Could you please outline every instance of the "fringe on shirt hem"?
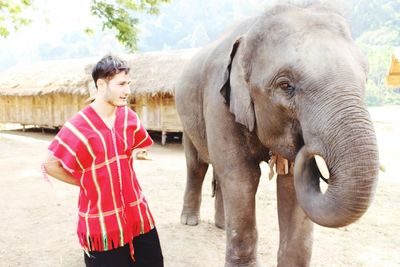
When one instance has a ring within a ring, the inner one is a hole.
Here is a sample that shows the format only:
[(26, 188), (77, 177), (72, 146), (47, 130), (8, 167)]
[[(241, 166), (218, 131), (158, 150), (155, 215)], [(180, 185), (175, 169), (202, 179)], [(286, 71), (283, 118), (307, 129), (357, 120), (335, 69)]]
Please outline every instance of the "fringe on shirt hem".
[[(131, 227), (125, 227), (123, 230), (123, 244), (121, 244), (121, 240), (120, 231), (115, 231), (104, 236), (104, 238), (102, 234), (91, 234), (88, 238), (85, 233), (78, 233), (78, 236), (80, 243), (84, 250), (89, 252), (92, 251), (106, 251), (118, 248), (123, 246), (129, 243), (132, 243), (133, 238), (141, 234), (140, 229), (140, 225), (136, 225)], [(133, 246), (130, 245), (130, 249), (133, 258)]]

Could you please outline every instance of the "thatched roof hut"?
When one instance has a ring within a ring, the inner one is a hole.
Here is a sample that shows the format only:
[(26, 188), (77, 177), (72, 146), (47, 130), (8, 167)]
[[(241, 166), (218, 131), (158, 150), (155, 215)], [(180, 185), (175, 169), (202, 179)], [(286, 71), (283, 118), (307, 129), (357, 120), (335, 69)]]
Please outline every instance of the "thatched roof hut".
[(88, 65), (94, 61), (94, 59), (73, 59), (71, 60), (57, 60), (37, 62), (23, 65), (19, 65), (0, 73), (0, 95), (36, 96), (55, 93), (68, 93), (82, 95), (88, 95), (88, 86), (92, 81), (90, 74), (90, 70), (86, 69)]
[[(87, 104), (86, 100), (96, 92), (91, 76), (92, 65), (99, 59), (85, 59), (47, 61), (19, 66), (0, 73), (0, 122), (8, 122), (51, 127), (60, 127), (64, 122)], [(128, 60), (131, 69), (130, 73), (132, 78), (131, 87), (132, 95), (130, 104), (139, 115), (146, 128), (150, 130), (161, 131), (164, 135), (168, 132), (178, 132), (182, 130), (175, 108), (174, 97), (174, 90), (176, 81), (185, 63), (193, 54), (196, 50), (179, 50), (175, 51), (167, 51), (131, 54), (123, 57)]]
[(135, 54), (128, 58), (131, 69), (130, 73), (132, 78), (131, 88), (132, 92), (131, 106), (137, 112), (146, 128), (150, 130), (162, 131), (162, 143), (166, 143), (166, 134), (169, 132), (182, 132), (182, 127), (175, 106), (174, 94), (175, 84), (186, 62), (192, 57), (196, 50), (177, 50), (179, 51), (155, 52), (139, 54)]
[(130, 73), (132, 78), (131, 88), (133, 96), (144, 95), (153, 96), (161, 94), (162, 95), (174, 95), (174, 90), (176, 81), (186, 62), (193, 56), (197, 49), (184, 49), (186, 50), (163, 51), (132, 54), (127, 58), (131, 69)]
[(400, 88), (400, 47), (399, 47), (394, 50), (394, 51), (391, 58), (391, 62), (389, 70), (387, 75), (385, 78), (385, 85), (389, 87), (396, 88)]
[(74, 60), (61, 60), (38, 62), (15, 67), (0, 73), (0, 122), (7, 123), (19, 123), (23, 125), (34, 125), (48, 127), (59, 127), (69, 118), (86, 105), (85, 101), (89, 96), (94, 87), (90, 76), (84, 68), (93, 60), (87, 59), (76, 59)]

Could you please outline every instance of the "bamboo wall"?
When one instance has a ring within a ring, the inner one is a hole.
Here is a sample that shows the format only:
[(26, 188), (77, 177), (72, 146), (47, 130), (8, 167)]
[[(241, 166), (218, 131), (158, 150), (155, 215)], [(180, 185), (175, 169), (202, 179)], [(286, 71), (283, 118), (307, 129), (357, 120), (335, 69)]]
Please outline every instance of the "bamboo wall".
[[(37, 96), (0, 96), (0, 123), (18, 123), (24, 125), (32, 125), (52, 128), (61, 127), (71, 117), (88, 104), (85, 100), (89, 97), (87, 96), (60, 93)], [(174, 97), (171, 95), (155, 96), (138, 96), (133, 98), (130, 107), (135, 110), (147, 130), (158, 131), (162, 133), (161, 143), (165, 145), (168, 132), (182, 132), (182, 127), (176, 110)]]
[(146, 97), (148, 96), (135, 97), (132, 102), (131, 107), (138, 115), (146, 129), (155, 131), (168, 132), (182, 132), (182, 127), (176, 110), (174, 97), (171, 95), (166, 95), (162, 96)]
[(62, 94), (52, 94), (37, 96), (0, 96), (0, 123), (18, 123), (24, 125), (33, 125), (47, 127), (60, 127), (71, 117), (88, 104), (84, 102), (88, 96), (82, 95), (77, 95), (61, 93)]

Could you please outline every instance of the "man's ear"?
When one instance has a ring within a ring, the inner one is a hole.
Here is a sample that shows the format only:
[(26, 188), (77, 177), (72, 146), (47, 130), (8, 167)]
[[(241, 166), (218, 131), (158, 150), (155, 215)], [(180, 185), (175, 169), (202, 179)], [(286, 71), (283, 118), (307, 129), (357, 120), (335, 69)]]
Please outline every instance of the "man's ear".
[(227, 70), (228, 76), (223, 86), (220, 90), (220, 92), (224, 98), (227, 105), (229, 105), (230, 112), (235, 115), (235, 121), (247, 127), (249, 131), (253, 131), (255, 126), (255, 117), (253, 103), (250, 94), (249, 88), (244, 76), (244, 72), (241, 64), (240, 53), (237, 52), (244, 47), (240, 47), (243, 38), (239, 38), (233, 45), (230, 55), (231, 62), (228, 66)]
[(96, 83), (97, 87), (97, 89), (101, 91), (105, 89), (106, 87), (107, 89), (107, 80), (105, 79), (99, 78)]

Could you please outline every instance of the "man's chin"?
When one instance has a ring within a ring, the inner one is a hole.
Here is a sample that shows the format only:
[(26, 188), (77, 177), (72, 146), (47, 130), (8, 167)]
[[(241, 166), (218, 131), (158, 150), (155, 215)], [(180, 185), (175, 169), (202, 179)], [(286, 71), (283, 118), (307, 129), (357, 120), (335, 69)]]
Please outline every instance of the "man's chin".
[(113, 100), (112, 105), (117, 106), (125, 106), (127, 105), (127, 101), (125, 100), (117, 100), (119, 101), (114, 101)]
[(127, 104), (127, 101), (107, 101), (107, 103), (115, 107), (124, 106), (128, 105)]
[(126, 106), (127, 105), (127, 101), (123, 101), (119, 102), (116, 106)]

